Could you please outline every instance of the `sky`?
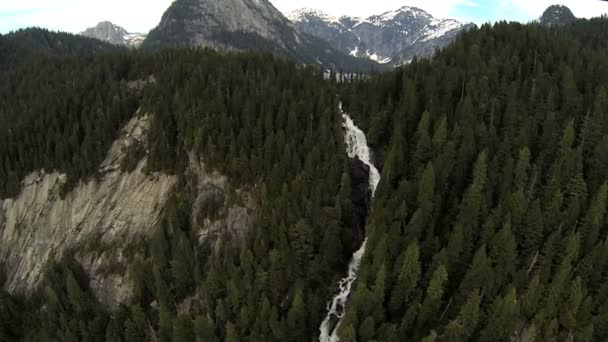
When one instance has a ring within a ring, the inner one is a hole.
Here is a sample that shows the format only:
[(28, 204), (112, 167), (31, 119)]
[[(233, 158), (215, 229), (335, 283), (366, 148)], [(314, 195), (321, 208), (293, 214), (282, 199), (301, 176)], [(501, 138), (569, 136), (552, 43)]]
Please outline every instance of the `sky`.
[[(375, 14), (379, 14), (405, 6), (415, 6), (423, 9), (436, 17), (457, 19), (463, 22), (474, 22), (478, 24), (500, 20), (511, 20), (527, 22), (538, 18), (547, 7), (553, 4), (563, 4), (568, 6), (577, 17), (592, 17), (608, 13), (608, 1), (592, 0), (270, 0), (278, 9), (285, 13), (303, 7), (316, 8), (334, 16), (345, 15), (360, 16), (364, 17)], [(146, 32), (158, 24), (164, 11), (169, 7), (173, 0), (0, 0), (0, 33), (6, 33), (16, 29), (34, 26), (77, 33), (102, 21), (107, 20), (124, 27), (128, 32)]]

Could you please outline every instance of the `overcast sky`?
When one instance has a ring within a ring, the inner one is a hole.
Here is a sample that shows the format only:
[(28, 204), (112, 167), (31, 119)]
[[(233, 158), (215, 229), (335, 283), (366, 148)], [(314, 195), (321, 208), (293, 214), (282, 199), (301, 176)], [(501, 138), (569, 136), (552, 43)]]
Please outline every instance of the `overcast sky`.
[[(454, 18), (462, 21), (480, 23), (505, 19), (525, 22), (538, 18), (545, 8), (553, 4), (563, 4), (569, 6), (577, 17), (590, 17), (608, 13), (608, 2), (597, 0), (270, 0), (276, 7), (285, 13), (301, 7), (309, 7), (319, 9), (336, 16), (344, 14), (359, 16), (378, 14), (405, 6), (417, 6), (438, 17), (447, 18)], [(173, 0), (0, 0), (0, 33), (5, 33), (20, 28), (35, 26), (71, 32), (79, 32), (104, 20), (108, 20), (123, 27), (132, 32), (147, 32), (158, 23), (163, 13)]]

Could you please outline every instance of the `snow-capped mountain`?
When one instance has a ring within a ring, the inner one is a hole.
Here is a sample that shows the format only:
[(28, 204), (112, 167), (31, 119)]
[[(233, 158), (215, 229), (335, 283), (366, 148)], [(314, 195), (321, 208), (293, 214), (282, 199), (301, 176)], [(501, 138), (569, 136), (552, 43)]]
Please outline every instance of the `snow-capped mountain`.
[(344, 16), (336, 18), (317, 10), (305, 8), (290, 13), (288, 17), (296, 26), (299, 30), (326, 40), (333, 46), (353, 56), (371, 59), (383, 64), (399, 65), (407, 62), (413, 58), (432, 55), (436, 49), (446, 46), (463, 30), (471, 28), (474, 24), (463, 24), (453, 19), (438, 19), (421, 9), (407, 6), (395, 10), (365, 18)]
[(122, 45), (130, 47), (139, 47), (146, 37), (146, 34), (138, 33), (129, 33), (124, 28), (107, 21), (98, 23), (95, 27), (89, 28), (79, 34), (80, 35), (101, 40), (116, 45)]
[(328, 42), (313, 36), (299, 32), (289, 20), (267, 0), (222, 0), (175, 0), (164, 14), (158, 26), (151, 31), (142, 45), (143, 49), (153, 49), (186, 46), (206, 47), (221, 50), (257, 50), (268, 51), (280, 56), (290, 57), (306, 64), (320, 64), (324, 67), (346, 71), (368, 71), (379, 66), (375, 63), (355, 58), (332, 47)]

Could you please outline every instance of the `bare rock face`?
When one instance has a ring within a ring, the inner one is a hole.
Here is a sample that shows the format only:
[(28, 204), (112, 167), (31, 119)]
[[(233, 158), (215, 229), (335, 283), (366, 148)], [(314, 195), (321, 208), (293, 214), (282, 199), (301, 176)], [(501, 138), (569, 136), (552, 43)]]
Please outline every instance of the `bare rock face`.
[(319, 64), (329, 69), (343, 70), (347, 72), (368, 71), (380, 67), (377, 63), (367, 60), (359, 60), (334, 48), (321, 39), (298, 31), (288, 19), (267, 0), (175, 0), (165, 13), (158, 26), (150, 32), (141, 47), (145, 49), (158, 49), (174, 47), (204, 47), (222, 51), (247, 50), (265, 51), (284, 57), (289, 57), (306, 64)]
[[(98, 169), (99, 177), (79, 183), (62, 198), (60, 194), (66, 181), (66, 175), (55, 172), (36, 171), (27, 176), (22, 183), (22, 190), (17, 197), (0, 201), (0, 264), (4, 264), (7, 274), (6, 290), (16, 293), (30, 294), (37, 289), (43, 279), (45, 265), (52, 261), (59, 261), (66, 252), (71, 251), (89, 277), (91, 288), (102, 304), (111, 310), (129, 301), (132, 294), (132, 284), (127, 267), (133, 259), (144, 254), (137, 247), (151, 237), (162, 217), (164, 207), (177, 182), (177, 176), (160, 173), (146, 174), (147, 157), (142, 158), (132, 172), (123, 172), (121, 166), (130, 146), (134, 144), (145, 146), (150, 120), (148, 115), (136, 115), (123, 129), (120, 138), (115, 141)], [(216, 172), (207, 171), (204, 164), (194, 154), (190, 154), (190, 164), (187, 170), (187, 178), (193, 180), (195, 186), (192, 194), (194, 201), (191, 217), (192, 225), (199, 233), (199, 243), (209, 243), (217, 250), (223, 241), (230, 241), (238, 246), (256, 221), (256, 204), (251, 190), (231, 190), (226, 177)]]
[[(42, 170), (34, 172), (23, 181), (22, 191), (16, 198), (0, 201), (0, 261), (5, 264), (7, 272), (7, 291), (29, 294), (37, 288), (43, 276), (43, 268), (48, 261), (60, 259), (67, 250), (75, 250), (77, 258), (91, 278), (91, 287), (110, 307), (122, 302), (129, 296), (130, 286), (125, 286), (126, 259), (123, 255), (126, 248), (131, 244), (146, 238), (153, 232), (169, 194), (176, 182), (175, 176), (161, 174), (147, 175), (142, 171), (147, 161), (142, 159), (133, 173), (123, 173), (120, 169), (120, 164), (129, 145), (144, 139), (149, 123), (149, 116), (139, 116), (132, 119), (123, 130), (121, 138), (114, 142), (99, 170), (102, 175), (100, 179), (81, 182), (62, 199), (59, 194), (67, 176), (57, 173), (48, 173)], [(108, 268), (113, 264), (115, 271)]]
[(257, 205), (252, 191), (244, 189), (230, 189), (225, 176), (215, 172), (208, 173), (203, 162), (198, 161), (195, 156), (191, 153), (189, 171), (195, 176), (196, 180), (197, 195), (192, 208), (192, 226), (198, 231), (199, 243), (210, 243), (215, 251), (219, 250), (223, 243), (230, 243), (237, 246), (244, 241), (245, 237), (257, 220)]
[(289, 22), (266, 0), (177, 0), (169, 8), (163, 16), (159, 25), (150, 34), (144, 45), (148, 46), (163, 45), (181, 45), (202, 46), (214, 48), (234, 48), (237, 43), (222, 35), (228, 33), (253, 33), (266, 40), (281, 43), (283, 34), (296, 35), (295, 31), (289, 27)]

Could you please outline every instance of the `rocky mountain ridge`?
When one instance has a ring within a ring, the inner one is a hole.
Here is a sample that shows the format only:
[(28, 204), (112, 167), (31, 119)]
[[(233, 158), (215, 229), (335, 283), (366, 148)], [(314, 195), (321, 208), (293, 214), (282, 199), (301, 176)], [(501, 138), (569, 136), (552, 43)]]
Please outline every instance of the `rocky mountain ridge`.
[(421, 9), (413, 7), (404, 6), (396, 10), (364, 18), (345, 16), (339, 17), (333, 17), (317, 10), (306, 8), (294, 11), (287, 16), (301, 32), (305, 32), (328, 41), (334, 47), (355, 57), (371, 59), (382, 64), (399, 65), (407, 62), (415, 57), (431, 56), (436, 49), (446, 46), (462, 31), (472, 28), (474, 24), (464, 24), (452, 19), (438, 19)]
[(147, 35), (142, 33), (130, 33), (123, 28), (108, 21), (104, 21), (99, 23), (95, 26), (87, 29), (79, 34), (86, 37), (93, 38), (116, 45), (121, 45), (129, 47), (138, 47), (145, 39)]
[[(137, 115), (123, 128), (121, 137), (114, 142), (105, 159), (98, 168), (100, 176), (95, 179), (80, 182), (77, 186), (62, 197), (62, 188), (67, 179), (65, 174), (40, 170), (33, 172), (23, 180), (20, 194), (14, 198), (0, 200), (0, 264), (4, 266), (7, 277), (5, 288), (11, 293), (32, 294), (42, 282), (47, 263), (60, 260), (67, 253), (72, 252), (90, 279), (90, 286), (98, 299), (110, 310), (128, 301), (132, 294), (132, 285), (128, 266), (137, 256), (132, 254), (133, 247), (151, 238), (161, 219), (167, 202), (178, 180), (177, 176), (161, 173), (146, 174), (147, 156), (140, 160), (133, 171), (127, 172), (120, 169), (129, 148), (135, 144), (144, 144), (150, 124), (151, 115)], [(196, 184), (193, 195), (196, 199), (191, 220), (198, 229), (200, 244), (208, 242), (219, 248), (219, 243), (225, 241), (241, 241), (256, 221), (256, 201), (249, 191), (237, 190), (233, 196), (240, 200), (225, 207), (224, 198), (228, 196), (226, 177), (216, 172), (207, 172), (204, 163), (192, 154), (188, 171), (189, 176)], [(216, 218), (200, 214), (202, 202), (216, 201), (222, 215)]]
[(375, 63), (359, 60), (334, 48), (324, 40), (299, 32), (289, 20), (267, 0), (226, 0), (220, 3), (214, 0), (176, 0), (169, 8), (163, 16), (158, 26), (151, 31), (141, 47), (148, 49), (154, 49), (185, 46), (190, 47), (203, 47), (226, 51), (255, 50), (267, 51), (277, 55), (292, 58), (307, 64), (319, 64), (329, 69), (340, 69), (346, 71), (368, 71), (373, 68)]

